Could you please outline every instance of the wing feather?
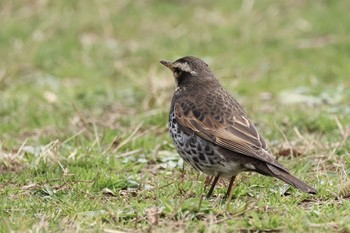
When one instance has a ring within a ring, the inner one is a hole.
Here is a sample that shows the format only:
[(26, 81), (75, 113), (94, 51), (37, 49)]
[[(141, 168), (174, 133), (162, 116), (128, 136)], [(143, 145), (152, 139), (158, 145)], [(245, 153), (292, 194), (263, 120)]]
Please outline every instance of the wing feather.
[(250, 120), (245, 115), (233, 117), (233, 124), (226, 124), (218, 120), (211, 114), (206, 111), (205, 115), (200, 109), (196, 109), (196, 114), (190, 109), (183, 109), (184, 104), (177, 102), (174, 105), (175, 115), (177, 122), (183, 127), (190, 129), (197, 135), (228, 150), (248, 156), (274, 165), (284, 170), (286, 169), (275, 160), (273, 156), (268, 152), (266, 143)]

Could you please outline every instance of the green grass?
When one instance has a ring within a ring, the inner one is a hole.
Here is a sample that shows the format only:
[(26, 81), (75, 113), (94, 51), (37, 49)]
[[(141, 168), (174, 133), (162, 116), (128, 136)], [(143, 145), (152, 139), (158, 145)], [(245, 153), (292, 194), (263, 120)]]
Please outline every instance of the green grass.
[[(0, 1), (0, 232), (120, 232), (257, 232), (261, 231), (286, 232), (350, 232), (349, 202), (350, 144), (350, 102), (349, 55), (350, 45), (349, 2), (345, 0), (333, 1), (222, 1), (165, 1), (157, 0), (135, 1), (15, 1)], [(166, 129), (168, 111), (175, 83), (170, 72), (159, 64), (160, 59), (174, 60), (185, 55), (194, 55), (205, 59), (227, 90), (243, 104), (266, 139), (275, 155), (292, 147), (299, 155), (278, 157), (279, 161), (299, 177), (316, 187), (320, 192), (314, 196), (304, 194), (272, 178), (246, 173), (238, 176), (232, 202), (226, 203), (223, 199), (228, 182), (223, 180), (210, 200), (203, 199), (205, 178), (186, 166), (184, 170)], [(282, 195), (286, 190), (291, 195)]]

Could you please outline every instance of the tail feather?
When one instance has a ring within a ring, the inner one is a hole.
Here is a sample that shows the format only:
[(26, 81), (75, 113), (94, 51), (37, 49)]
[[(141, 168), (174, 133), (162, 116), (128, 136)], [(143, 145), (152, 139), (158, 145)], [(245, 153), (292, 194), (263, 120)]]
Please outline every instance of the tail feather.
[(317, 192), (317, 190), (292, 175), (284, 170), (281, 169), (270, 164), (267, 164), (267, 166), (272, 173), (271, 175), (291, 185), (304, 192), (312, 194), (316, 194)]

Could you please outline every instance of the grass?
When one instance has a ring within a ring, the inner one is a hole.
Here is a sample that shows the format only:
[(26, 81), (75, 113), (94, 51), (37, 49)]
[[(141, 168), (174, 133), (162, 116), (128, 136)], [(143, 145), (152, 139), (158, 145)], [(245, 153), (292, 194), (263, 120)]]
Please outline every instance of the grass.
[[(0, 232), (7, 232), (184, 232), (256, 232), (261, 231), (282, 232), (350, 232), (349, 171), (350, 98), (349, 59), (349, 2), (345, 0), (335, 1), (292, 1), (284, 2), (247, 0), (243, 1), (164, 1), (156, 0), (134, 1), (21, 1), (13, 0), (0, 3), (0, 163)], [(173, 60), (186, 55), (195, 55), (206, 60), (227, 90), (243, 104), (280, 161), (296, 175), (316, 187), (320, 192), (314, 196), (303, 194), (275, 179), (247, 173), (239, 175), (231, 203), (226, 203), (222, 198), (229, 182), (222, 180), (211, 200), (204, 199), (205, 177), (183, 165), (172, 144), (166, 128), (168, 110), (175, 83), (169, 71), (159, 64), (160, 59)]]

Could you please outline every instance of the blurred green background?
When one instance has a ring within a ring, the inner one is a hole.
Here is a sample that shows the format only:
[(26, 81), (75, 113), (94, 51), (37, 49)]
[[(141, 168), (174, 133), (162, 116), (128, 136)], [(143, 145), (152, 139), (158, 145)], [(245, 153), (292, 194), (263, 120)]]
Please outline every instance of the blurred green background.
[[(346, 182), (349, 173), (350, 73), (350, 2), (346, 0), (332, 1), (280, 1), (262, 0), (222, 1), (108, 0), (98, 1), (2, 0), (0, 6), (0, 152), (2, 224), (1, 231), (25, 231), (29, 229), (61, 231), (84, 231), (93, 227), (94, 231), (120, 230), (124, 231), (210, 231), (231, 231), (286, 230), (297, 231), (330, 230), (349, 231), (348, 200), (350, 185)], [(199, 208), (204, 176), (197, 178), (196, 173), (187, 168), (184, 176), (180, 170), (181, 164), (166, 130), (168, 110), (175, 84), (171, 73), (159, 64), (160, 59), (174, 60), (187, 55), (194, 55), (206, 61), (228, 91), (244, 105), (277, 156), (286, 149), (299, 153), (281, 157), (282, 163), (321, 190), (317, 197), (308, 197), (293, 190), (292, 196), (282, 198), (273, 187), (281, 184), (275, 180), (258, 176), (243, 175), (228, 211), (219, 194), (224, 192), (224, 186), (215, 200), (203, 200), (203, 206)], [(271, 207), (271, 213), (263, 210)]]

